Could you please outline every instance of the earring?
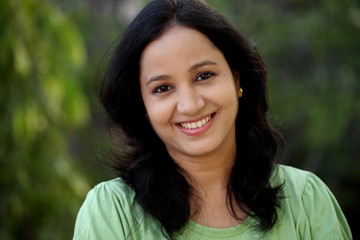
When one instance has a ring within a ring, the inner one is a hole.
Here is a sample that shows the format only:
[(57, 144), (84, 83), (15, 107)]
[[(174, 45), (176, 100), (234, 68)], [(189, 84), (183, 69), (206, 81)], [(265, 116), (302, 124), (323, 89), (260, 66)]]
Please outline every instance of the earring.
[(242, 97), (243, 93), (243, 89), (241, 87), (239, 90), (239, 97)]

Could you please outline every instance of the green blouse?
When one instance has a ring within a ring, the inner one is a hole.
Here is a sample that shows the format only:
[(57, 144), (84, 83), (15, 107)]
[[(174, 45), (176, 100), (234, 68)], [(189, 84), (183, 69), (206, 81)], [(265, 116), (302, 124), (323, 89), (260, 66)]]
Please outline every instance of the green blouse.
[[(175, 234), (174, 239), (194, 239), (198, 240), (223, 239), (233, 240), (238, 239), (244, 240), (249, 239), (289, 239), (316, 240), (324, 239), (329, 240), (352, 239), (351, 231), (336, 199), (324, 183), (312, 173), (279, 164), (278, 169), (271, 178), (271, 185), (278, 185), (285, 182), (284, 191), (285, 198), (281, 200), (281, 207), (278, 211), (279, 219), (272, 229), (264, 235), (251, 229), (256, 220), (250, 216), (242, 223), (234, 227), (224, 229), (220, 229), (203, 226), (190, 220), (182, 232)], [(149, 214), (143, 212), (142, 208), (134, 199), (134, 191), (119, 178), (101, 183), (89, 192), (78, 214), (75, 226), (74, 240), (85, 239), (91, 240), (96, 239), (116, 240), (121, 239), (144, 239), (148, 240), (165, 239), (162, 233), (160, 223)]]

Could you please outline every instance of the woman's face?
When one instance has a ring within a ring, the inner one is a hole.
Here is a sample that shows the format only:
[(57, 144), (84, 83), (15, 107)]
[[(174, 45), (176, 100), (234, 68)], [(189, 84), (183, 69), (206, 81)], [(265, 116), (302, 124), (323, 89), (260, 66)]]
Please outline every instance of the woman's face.
[(164, 143), (170, 155), (177, 158), (184, 156), (193, 157), (205, 156), (221, 152), (230, 147), (235, 151), (235, 119), (238, 111), (239, 85), (239, 79), (236, 79), (226, 61), (222, 53), (210, 41), (206, 36), (195, 30), (185, 27), (177, 26), (168, 30), (159, 38), (150, 43), (143, 51), (140, 63), (141, 72), (140, 77), (141, 92), (148, 117), (154, 130)]

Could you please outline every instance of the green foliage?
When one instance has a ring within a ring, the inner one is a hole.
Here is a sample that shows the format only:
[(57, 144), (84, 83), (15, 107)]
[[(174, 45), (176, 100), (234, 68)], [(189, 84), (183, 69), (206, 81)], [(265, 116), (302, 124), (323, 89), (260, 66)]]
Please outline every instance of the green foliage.
[(69, 154), (69, 145), (67, 136), (69, 132), (86, 124), (89, 118), (89, 104), (83, 92), (79, 76), (86, 62), (86, 53), (82, 37), (66, 15), (57, 10), (46, 1), (32, 0), (22, 0), (6, 1), (2, 0), (0, 4), (1, 28), (0, 48), (2, 52), (0, 59), (1, 82), (0, 89), (0, 195), (1, 199), (0, 220), (0, 239), (71, 239), (75, 216), (84, 196), (89, 188), (87, 180), (78, 169)]

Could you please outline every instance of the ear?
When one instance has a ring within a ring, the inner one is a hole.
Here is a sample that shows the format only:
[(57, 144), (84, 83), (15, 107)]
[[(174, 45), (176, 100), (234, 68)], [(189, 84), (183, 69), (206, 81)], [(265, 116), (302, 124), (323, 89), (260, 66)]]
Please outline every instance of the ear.
[(243, 94), (243, 90), (240, 86), (239, 90), (238, 97), (241, 98)]
[(240, 90), (238, 92), (238, 96), (239, 98), (242, 97), (243, 93), (243, 89), (241, 88), (240, 81), (240, 76), (239, 72), (235, 70), (236, 71), (232, 71), (233, 77), (236, 84), (236, 89)]

